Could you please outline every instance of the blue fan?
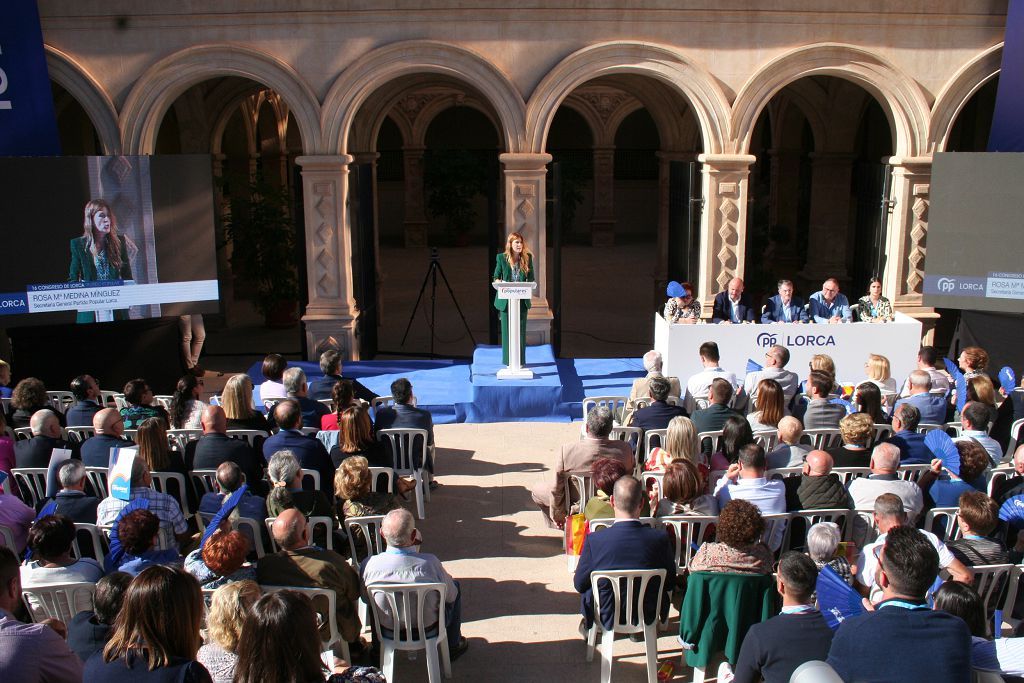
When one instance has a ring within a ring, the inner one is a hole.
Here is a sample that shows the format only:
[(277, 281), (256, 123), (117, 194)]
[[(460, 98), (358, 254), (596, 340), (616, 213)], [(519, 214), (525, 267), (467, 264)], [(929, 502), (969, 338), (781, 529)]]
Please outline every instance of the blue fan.
[(202, 537), (199, 548), (203, 548), (208, 540), (218, 528), (221, 522), (237, 507), (248, 488), (248, 484), (244, 484), (227, 498), (218, 512), (207, 525)]
[(999, 519), (1007, 522), (1018, 527), (1024, 526), (1024, 494), (1020, 494), (1012, 497), (1005, 501), (1000, 508), (999, 515)]
[(830, 628), (834, 630), (845, 620), (865, 612), (860, 594), (856, 591), (831, 568), (825, 565), (819, 573), (816, 586), (818, 603), (820, 611)]
[(115, 571), (119, 568), (126, 553), (119, 539), (118, 528), (121, 521), (127, 514), (139, 509), (149, 509), (149, 499), (140, 497), (129, 502), (119, 513), (112, 525), (109, 536), (109, 551), (104, 560), (104, 567), (106, 574)]
[(828, 400), (829, 404), (839, 405), (844, 407), (848, 415), (856, 412), (853, 404), (845, 399), (840, 397), (834, 397)]
[(1012, 368), (1008, 366), (1004, 366), (998, 373), (998, 377), (1001, 386), (1005, 394), (1008, 396), (1016, 389), (1016, 379), (1015, 374)]
[(959, 477), (960, 469), (960, 457), (956, 445), (950, 437), (945, 432), (940, 429), (933, 429), (926, 434), (924, 441), (925, 445), (935, 458), (942, 460), (944, 468), (953, 474)]
[(966, 386), (966, 379), (956, 363), (948, 358), (943, 359), (945, 368), (953, 380), (957, 393), (957, 411), (961, 413), (966, 402), (967, 393)]
[(757, 372), (763, 370), (763, 366), (757, 363), (752, 359), (748, 358), (746, 366), (746, 373)]

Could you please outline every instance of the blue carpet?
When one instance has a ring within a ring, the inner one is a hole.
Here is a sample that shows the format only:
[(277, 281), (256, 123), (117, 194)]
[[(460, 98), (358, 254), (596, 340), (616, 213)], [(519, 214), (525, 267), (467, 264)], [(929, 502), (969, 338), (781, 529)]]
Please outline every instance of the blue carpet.
[[(472, 362), (456, 360), (398, 360), (345, 362), (343, 369), (344, 375), (358, 380), (378, 395), (389, 395), (391, 381), (404, 376), (412, 383), (418, 406), (430, 410), (435, 423), (528, 421), (565, 422), (582, 417), (582, 401), (585, 396), (628, 395), (633, 379), (645, 375), (640, 358), (584, 359), (555, 359), (552, 347), (548, 345), (527, 347), (527, 367), (536, 373), (533, 380), (497, 380), (496, 373), (502, 367), (500, 347), (480, 345), (476, 348)], [(322, 376), (318, 364), (311, 362), (292, 362), (304, 370), (309, 381)], [(247, 371), (255, 384), (262, 382), (261, 363), (256, 363)]]

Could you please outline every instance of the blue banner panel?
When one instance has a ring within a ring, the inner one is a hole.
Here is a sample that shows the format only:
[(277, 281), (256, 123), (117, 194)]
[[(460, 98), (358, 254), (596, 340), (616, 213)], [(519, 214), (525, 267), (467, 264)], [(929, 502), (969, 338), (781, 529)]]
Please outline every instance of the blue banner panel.
[(1024, 0), (1010, 0), (1008, 7), (1002, 60), (992, 125), (989, 137), (987, 152), (1024, 152)]
[(56, 156), (61, 152), (36, 0), (4, 0), (0, 5), (0, 156)]

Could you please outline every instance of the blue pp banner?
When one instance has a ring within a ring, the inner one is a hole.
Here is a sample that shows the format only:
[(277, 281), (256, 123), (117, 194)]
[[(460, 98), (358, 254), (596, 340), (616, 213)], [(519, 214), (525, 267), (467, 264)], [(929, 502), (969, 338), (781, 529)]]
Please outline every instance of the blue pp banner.
[(1024, 0), (1010, 0), (1008, 7), (1001, 67), (992, 124), (989, 137), (987, 152), (1024, 152)]
[(0, 156), (56, 156), (61, 152), (36, 0), (4, 0), (0, 5)]

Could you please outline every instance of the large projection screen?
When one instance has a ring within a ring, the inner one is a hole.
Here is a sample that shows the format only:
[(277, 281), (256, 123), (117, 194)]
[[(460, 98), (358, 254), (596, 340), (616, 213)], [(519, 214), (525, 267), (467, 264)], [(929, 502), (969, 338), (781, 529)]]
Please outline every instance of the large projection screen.
[(1024, 153), (943, 153), (934, 155), (930, 193), (930, 202), (923, 304), (936, 307), (1010, 313), (1024, 313), (1024, 260), (1020, 257), (1024, 233)]

